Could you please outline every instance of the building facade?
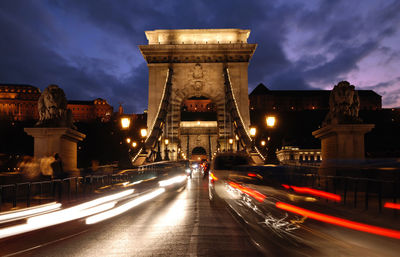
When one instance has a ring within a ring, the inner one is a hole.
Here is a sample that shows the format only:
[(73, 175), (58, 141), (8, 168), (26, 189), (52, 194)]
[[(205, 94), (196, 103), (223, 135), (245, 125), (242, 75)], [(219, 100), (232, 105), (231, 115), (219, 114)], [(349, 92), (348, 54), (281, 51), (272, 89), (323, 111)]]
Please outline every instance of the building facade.
[(38, 118), (37, 102), (39, 98), (41, 93), (39, 89), (33, 86), (29, 85), (0, 84), (0, 118), (18, 121), (33, 120), (39, 119)]
[(97, 119), (101, 119), (101, 121), (106, 122), (110, 120), (113, 112), (113, 107), (108, 104), (106, 100), (99, 98), (92, 101), (79, 101), (73, 100), (68, 102), (67, 108), (72, 111), (73, 120), (76, 122), (88, 122), (93, 121)]
[[(41, 94), (40, 89), (31, 85), (9, 84), (0, 84), (0, 118), (15, 121), (19, 121), (38, 120), (39, 116), (38, 111), (38, 100)], [(110, 120), (114, 108), (108, 104), (106, 100), (99, 98), (92, 101), (68, 101), (67, 108), (71, 110), (74, 121), (79, 122), (90, 122), (99, 119), (105, 122)]]
[(276, 155), (280, 163), (285, 165), (302, 166), (319, 166), (322, 160), (321, 153), (321, 149), (299, 149), (298, 147), (288, 146), (283, 146), (282, 149), (276, 152)]
[[(278, 111), (291, 111), (314, 110), (329, 110), (329, 99), (331, 90), (270, 90), (262, 84), (260, 84), (249, 94), (250, 105), (250, 109), (269, 112)], [(382, 97), (373, 91), (371, 90), (357, 90), (360, 100), (360, 110), (380, 110), (382, 107)]]

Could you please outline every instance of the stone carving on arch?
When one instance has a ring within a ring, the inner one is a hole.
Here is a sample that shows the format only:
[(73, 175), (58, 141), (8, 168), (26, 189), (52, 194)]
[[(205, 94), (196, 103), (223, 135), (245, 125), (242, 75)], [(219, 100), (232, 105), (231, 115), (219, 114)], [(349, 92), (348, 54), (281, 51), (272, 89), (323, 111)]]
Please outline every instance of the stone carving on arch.
[(222, 70), (222, 66), (218, 64), (203, 64), (197, 63), (192, 65), (178, 66), (174, 68), (173, 88), (171, 98), (177, 104), (181, 104), (183, 100), (192, 97), (198, 97), (203, 96), (209, 98), (216, 104), (222, 103), (225, 101), (224, 92), (224, 86)]

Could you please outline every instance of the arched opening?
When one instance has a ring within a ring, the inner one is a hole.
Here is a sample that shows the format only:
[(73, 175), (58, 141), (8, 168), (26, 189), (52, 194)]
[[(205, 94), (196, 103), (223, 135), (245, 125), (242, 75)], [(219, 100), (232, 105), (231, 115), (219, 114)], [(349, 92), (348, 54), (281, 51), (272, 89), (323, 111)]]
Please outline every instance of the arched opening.
[(181, 121), (216, 121), (217, 119), (216, 105), (211, 101), (213, 100), (203, 96), (198, 97), (191, 97), (183, 101), (181, 107)]
[(192, 151), (191, 159), (194, 161), (200, 161), (204, 159), (207, 159), (207, 154), (206, 150), (202, 147), (195, 147)]

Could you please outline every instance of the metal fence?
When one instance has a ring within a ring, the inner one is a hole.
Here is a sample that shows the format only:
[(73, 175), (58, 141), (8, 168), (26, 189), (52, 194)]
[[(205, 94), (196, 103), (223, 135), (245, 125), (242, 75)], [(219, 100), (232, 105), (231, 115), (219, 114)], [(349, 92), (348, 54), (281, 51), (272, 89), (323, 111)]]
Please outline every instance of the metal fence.
[(65, 202), (90, 196), (95, 190), (102, 186), (111, 185), (125, 181), (132, 180), (138, 177), (139, 173), (135, 173), (131, 174), (121, 174), (99, 175), (95, 175), (80, 177), (70, 177), (62, 179), (56, 179), (34, 182), (26, 182), (4, 185), (0, 185), (0, 211), (2, 211), (18, 207), (29, 207), (34, 205), (57, 201), (60, 202)]
[(135, 182), (140, 180), (144, 180), (164, 178), (178, 174), (186, 174), (185, 169), (189, 163), (183, 162), (171, 162), (165, 161), (141, 166), (136, 169), (131, 169), (122, 171), (118, 174), (94, 175), (74, 177), (70, 177), (62, 179), (56, 179), (34, 182), (26, 182), (4, 185), (0, 185), (0, 211), (9, 210), (16, 207), (20, 208), (43, 204), (56, 201), (65, 203), (66, 202), (80, 200), (93, 195), (95, 191), (103, 187), (113, 185), (124, 182)]
[[(392, 180), (375, 178), (366, 178), (343, 176), (325, 176), (314, 173), (305, 174), (293, 173), (282, 173), (280, 174), (263, 171), (264, 183), (277, 186), (284, 184), (307, 187), (317, 189), (336, 194), (341, 196), (340, 204), (355, 208), (362, 208), (365, 210), (372, 210), (381, 213), (386, 202), (396, 203), (399, 201), (400, 193), (400, 174), (393, 176)], [(394, 214), (398, 213), (397, 209), (393, 209)]]

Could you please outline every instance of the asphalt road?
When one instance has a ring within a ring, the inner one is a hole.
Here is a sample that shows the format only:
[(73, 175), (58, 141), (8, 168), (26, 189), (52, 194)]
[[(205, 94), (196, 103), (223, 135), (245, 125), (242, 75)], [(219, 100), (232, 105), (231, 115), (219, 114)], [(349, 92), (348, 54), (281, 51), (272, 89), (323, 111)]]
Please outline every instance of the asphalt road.
[(175, 190), (168, 191), (154, 199), (139, 206), (121, 215), (94, 225), (87, 225), (82, 221), (75, 221), (10, 238), (0, 241), (0, 255), (5, 256), (257, 256), (261, 255), (242, 226), (235, 219), (224, 206), (211, 207), (208, 198), (207, 180), (195, 176), (185, 187)]

